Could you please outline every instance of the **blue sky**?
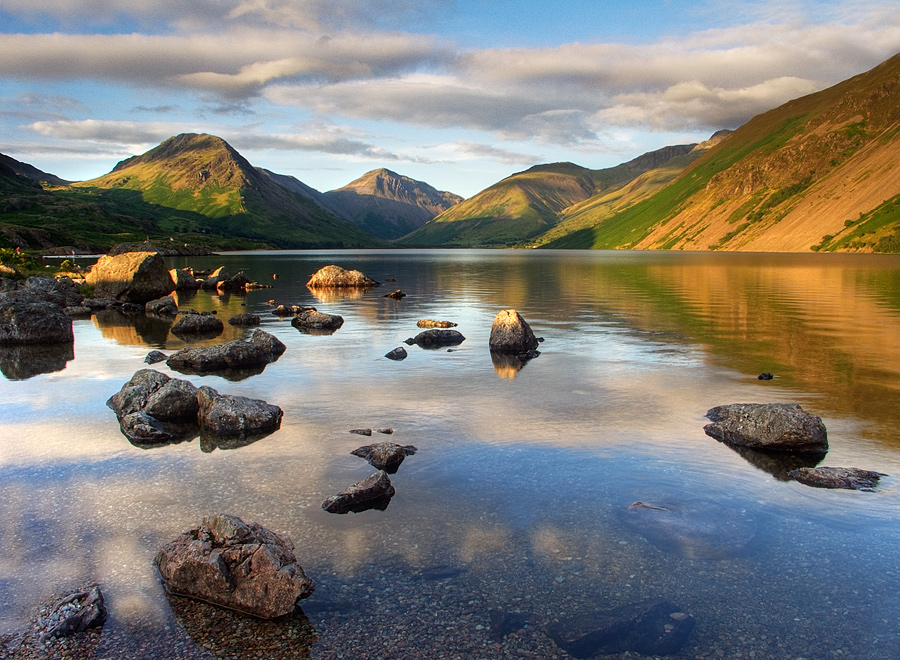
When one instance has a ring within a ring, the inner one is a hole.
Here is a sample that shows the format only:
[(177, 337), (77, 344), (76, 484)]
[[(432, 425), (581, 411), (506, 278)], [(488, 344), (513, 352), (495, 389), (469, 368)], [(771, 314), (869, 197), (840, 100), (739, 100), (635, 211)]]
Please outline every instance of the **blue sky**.
[(0, 5), (0, 152), (70, 180), (84, 180), (107, 173), (119, 160), (144, 151), (181, 132), (207, 132), (223, 137), (257, 166), (293, 176), (322, 191), (338, 188), (374, 168), (384, 167), (468, 197), (504, 177), (538, 163), (571, 161), (590, 168), (608, 167), (665, 145), (702, 141), (720, 128), (735, 128), (758, 113), (863, 72), (900, 51), (900, 13), (893, 2), (789, 2), (662, 0), (621, 2), (541, 0), (203, 0), (1, 0)]

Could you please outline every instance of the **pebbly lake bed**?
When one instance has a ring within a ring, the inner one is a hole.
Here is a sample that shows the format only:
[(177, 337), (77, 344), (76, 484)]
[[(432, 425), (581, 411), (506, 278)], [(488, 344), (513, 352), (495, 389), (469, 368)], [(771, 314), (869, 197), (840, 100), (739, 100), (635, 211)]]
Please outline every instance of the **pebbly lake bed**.
[[(99, 582), (110, 613), (87, 658), (569, 658), (547, 633), (557, 622), (662, 597), (696, 621), (677, 658), (860, 659), (900, 657), (900, 257), (891, 255), (820, 255), (542, 251), (382, 251), (236, 253), (167, 260), (171, 266), (238, 270), (273, 287), (239, 294), (178, 294), (179, 308), (215, 312), (222, 321), (240, 312), (254, 312), (288, 350), (260, 373), (240, 379), (178, 374), (161, 363), (150, 368), (226, 393), (263, 399), (285, 410), (280, 430), (255, 442), (216, 445), (198, 439), (145, 449), (128, 443), (106, 401), (140, 368), (151, 349), (170, 353), (188, 344), (157, 318), (106, 311), (74, 322), (74, 351), (58, 359), (56, 370), (32, 374), (20, 354), (0, 353), (0, 635), (26, 627), (34, 607), (54, 594)], [(216, 512), (231, 514), (289, 536), (316, 590), (291, 617), (266, 623), (165, 594), (152, 560), (161, 546)], [(824, 420), (830, 448), (820, 465), (865, 468), (887, 474), (873, 492), (816, 489), (787, 479), (788, 460), (769, 454), (736, 450), (703, 434), (706, 411), (721, 404), (796, 403)], [(356, 428), (392, 428), (388, 441), (419, 447), (391, 478), (397, 491), (386, 509), (336, 515), (321, 510), (322, 501), (375, 471), (350, 451), (380, 439), (350, 434)], [(494, 314), (515, 307), (544, 341), (536, 359), (494, 361), (487, 346)], [(271, 313), (270, 299), (341, 315), (345, 324), (333, 334), (305, 334)], [(304, 284), (321, 265), (359, 269), (383, 285), (366, 291), (312, 292)], [(420, 319), (452, 320), (467, 339), (456, 347), (429, 350), (404, 344)], [(665, 530), (636, 520), (630, 506), (639, 500), (680, 514)], [(204, 346), (247, 336), (253, 331), (226, 325), (221, 336), (196, 342)], [(399, 363), (383, 356), (401, 345), (410, 355)], [(651, 658), (630, 650), (599, 657)], [(399, 301), (384, 296), (397, 288), (407, 295)]]

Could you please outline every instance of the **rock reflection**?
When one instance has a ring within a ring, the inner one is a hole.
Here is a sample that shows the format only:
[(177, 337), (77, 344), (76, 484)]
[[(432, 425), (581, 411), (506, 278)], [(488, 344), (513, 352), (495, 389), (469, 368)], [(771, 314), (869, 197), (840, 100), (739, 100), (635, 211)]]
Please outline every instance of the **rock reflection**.
[(9, 380), (25, 380), (37, 375), (65, 370), (68, 361), (74, 360), (74, 342), (57, 344), (6, 345), (0, 346), (0, 372)]
[(804, 467), (815, 467), (824, 459), (825, 455), (821, 453), (811, 454), (794, 454), (787, 452), (769, 452), (723, 442), (722, 444), (728, 447), (737, 453), (753, 466), (772, 475), (776, 479), (780, 481), (793, 481), (787, 474), (792, 470)]
[(200, 447), (202, 452), (206, 453), (210, 453), (217, 449), (224, 450), (236, 449), (248, 446), (274, 433), (274, 431), (265, 433), (245, 436), (225, 436), (204, 432), (200, 433)]
[(527, 360), (521, 360), (515, 355), (491, 351), (491, 357), (494, 368), (498, 376), (504, 379), (514, 379), (525, 365), (527, 364)]
[(217, 657), (241, 660), (257, 660), (261, 658), (268, 658), (274, 660), (310, 659), (310, 649), (317, 640), (317, 632), (299, 606), (292, 614), (269, 621), (254, 619), (198, 601), (166, 593), (166, 597), (178, 623), (199, 647), (206, 649)]
[(326, 303), (339, 302), (349, 300), (355, 300), (361, 298), (375, 287), (316, 287), (308, 289), (316, 301)]
[(93, 320), (105, 338), (110, 338), (122, 345), (145, 345), (164, 346), (169, 335), (169, 330), (173, 324), (174, 318), (161, 317), (155, 315), (133, 314), (126, 314), (116, 310), (101, 310), (94, 314)]
[(268, 364), (261, 364), (250, 367), (219, 369), (214, 370), (206, 369), (194, 369), (190, 367), (182, 365), (175, 366), (167, 362), (167, 364), (172, 370), (185, 375), (195, 375), (200, 376), (213, 374), (231, 382), (238, 382), (262, 373)]

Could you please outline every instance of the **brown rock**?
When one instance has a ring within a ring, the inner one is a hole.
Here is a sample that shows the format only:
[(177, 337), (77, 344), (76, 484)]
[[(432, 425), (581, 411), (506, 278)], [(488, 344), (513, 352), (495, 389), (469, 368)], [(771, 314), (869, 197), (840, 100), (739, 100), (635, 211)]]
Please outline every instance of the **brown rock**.
[(329, 265), (322, 268), (314, 274), (307, 283), (307, 287), (312, 288), (341, 287), (369, 288), (379, 286), (379, 283), (360, 272), (356, 270), (347, 270), (335, 265)]
[(94, 286), (94, 295), (98, 298), (110, 298), (125, 302), (142, 303), (168, 295), (175, 289), (175, 285), (166, 267), (162, 256), (154, 252), (129, 252), (116, 256), (103, 256), (85, 277), (86, 284)]
[(827, 433), (821, 418), (806, 412), (797, 404), (754, 404), (734, 404), (719, 406), (708, 411), (706, 416), (712, 423), (704, 426), (704, 433), (722, 442), (758, 449), (803, 453), (824, 453), (828, 450)]
[(298, 329), (329, 330), (333, 331), (338, 329), (342, 326), (344, 321), (342, 317), (337, 315), (330, 315), (311, 308), (309, 309), (302, 309), (292, 320), (291, 324)]
[(539, 342), (528, 324), (518, 313), (515, 309), (508, 309), (500, 312), (496, 315), (493, 323), (489, 341), (490, 350), (496, 352), (518, 354), (525, 354), (537, 348)]
[(248, 525), (234, 515), (219, 515), (205, 518), (200, 526), (185, 533), (165, 546), (156, 556), (155, 562), (168, 589), (174, 594), (194, 598), (259, 618), (270, 619), (292, 613), (299, 600), (309, 596), (316, 590), (313, 581), (306, 576), (294, 553), (294, 545), (288, 537), (277, 534), (255, 523)]
[(836, 489), (848, 489), (864, 491), (873, 491), (878, 484), (881, 477), (886, 475), (881, 473), (855, 468), (827, 467), (803, 467), (788, 472), (788, 476), (803, 484), (814, 487)]
[(336, 495), (329, 498), (323, 502), (322, 507), (327, 512), (339, 514), (345, 514), (351, 512), (360, 512), (371, 509), (385, 510), (396, 492), (386, 472), (379, 470), (378, 472)]
[(395, 443), (383, 442), (361, 447), (350, 452), (351, 454), (365, 459), (371, 465), (390, 474), (394, 474), (402, 463), (406, 456), (415, 454), (417, 450), (416, 446), (410, 445), (401, 446)]
[(264, 401), (240, 396), (222, 395), (210, 387), (204, 386), (199, 388), (197, 398), (199, 406), (198, 420), (202, 429), (217, 436), (230, 436), (245, 437), (262, 434), (276, 430), (280, 427), (283, 411), (277, 406), (269, 404)]
[(426, 328), (452, 328), (457, 327), (458, 324), (453, 322), (445, 321), (432, 320), (428, 319), (424, 319), (417, 322), (417, 327), (425, 329)]

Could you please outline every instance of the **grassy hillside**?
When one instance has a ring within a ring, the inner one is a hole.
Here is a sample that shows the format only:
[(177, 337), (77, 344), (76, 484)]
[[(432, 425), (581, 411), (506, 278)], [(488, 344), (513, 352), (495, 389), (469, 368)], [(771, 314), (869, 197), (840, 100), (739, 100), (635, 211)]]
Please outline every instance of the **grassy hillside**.
[(546, 247), (565, 248), (714, 249), (760, 251), (860, 250), (888, 250), (900, 241), (900, 217), (895, 202), (900, 192), (900, 177), (894, 167), (900, 158), (900, 56), (895, 56), (875, 69), (825, 90), (793, 101), (752, 119), (688, 167), (678, 178), (648, 198), (614, 212), (592, 224), (548, 242)]

